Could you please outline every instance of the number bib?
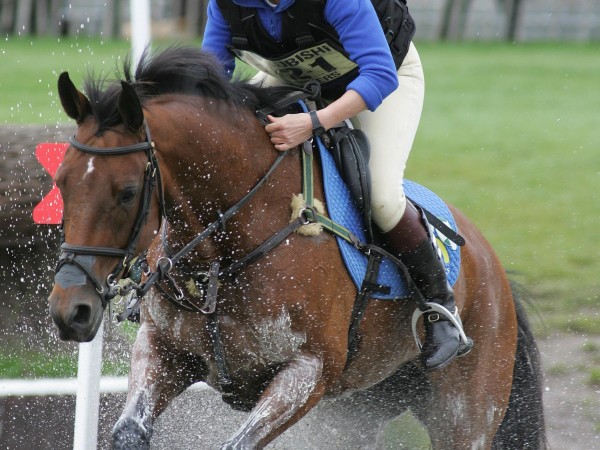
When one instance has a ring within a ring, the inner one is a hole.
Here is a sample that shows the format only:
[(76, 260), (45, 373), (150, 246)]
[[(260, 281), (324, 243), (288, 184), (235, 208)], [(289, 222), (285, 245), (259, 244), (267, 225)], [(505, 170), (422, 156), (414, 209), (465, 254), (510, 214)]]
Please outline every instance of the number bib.
[(237, 57), (251, 66), (294, 86), (302, 86), (311, 80), (315, 80), (322, 84), (330, 83), (357, 69), (357, 65), (348, 58), (343, 52), (327, 41), (323, 41), (310, 47), (292, 52), (284, 56), (270, 59), (247, 50), (231, 49)]

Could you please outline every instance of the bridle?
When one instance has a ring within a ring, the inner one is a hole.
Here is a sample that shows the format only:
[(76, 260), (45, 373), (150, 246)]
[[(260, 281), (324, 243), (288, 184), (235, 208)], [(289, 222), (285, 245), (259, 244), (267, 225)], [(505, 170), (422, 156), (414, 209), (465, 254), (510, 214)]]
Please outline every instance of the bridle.
[[(89, 146), (80, 142), (72, 135), (69, 139), (70, 145), (77, 150), (87, 154), (107, 156), (131, 154), (144, 151), (148, 160), (145, 169), (140, 205), (126, 248), (119, 248), (96, 246), (87, 246), (73, 245), (65, 243), (64, 228), (61, 224), (61, 253), (55, 270), (57, 274), (64, 265), (73, 265), (83, 272), (95, 288), (101, 299), (104, 308), (110, 300), (120, 294), (116, 278), (122, 271), (128, 267), (134, 258), (142, 229), (150, 210), (150, 205), (154, 189), (158, 186), (160, 219), (165, 216), (165, 210), (162, 183), (158, 163), (155, 152), (155, 146), (152, 140), (148, 125), (144, 122), (145, 132), (145, 141), (127, 146), (111, 147), (97, 147)], [(118, 263), (108, 276), (105, 283), (98, 279), (85, 264), (81, 262), (80, 257), (87, 255), (120, 258)]]
[[(200, 243), (219, 230), (224, 229), (226, 222), (238, 212), (258, 191), (266, 182), (279, 165), (286, 153), (279, 154), (268, 171), (258, 181), (239, 201), (224, 212), (217, 211), (218, 219), (210, 224), (190, 242), (173, 256), (160, 258), (155, 271), (148, 271), (146, 281), (140, 285), (129, 280), (125, 285), (117, 285), (117, 276), (132, 263), (143, 225), (149, 213), (153, 190), (158, 186), (160, 224), (167, 220), (163, 187), (158, 163), (155, 152), (155, 145), (151, 138), (149, 127), (145, 122), (146, 138), (144, 142), (120, 147), (93, 147), (81, 143), (73, 136), (69, 138), (70, 144), (77, 150), (88, 154), (108, 156), (129, 154), (144, 151), (148, 160), (145, 170), (141, 203), (126, 249), (97, 246), (79, 246), (65, 243), (64, 231), (61, 226), (61, 254), (55, 271), (56, 275), (62, 267), (69, 264), (74, 266), (84, 273), (98, 293), (105, 308), (114, 297), (124, 295), (133, 290), (137, 301), (146, 294), (153, 285), (168, 277), (169, 271)], [(85, 255), (104, 256), (119, 258), (119, 262), (108, 276), (104, 285), (82, 262), (80, 257)], [(233, 273), (241, 270), (277, 244), (285, 236), (306, 221), (302, 218), (289, 225), (275, 240), (270, 240), (257, 251), (252, 252), (232, 266), (228, 272)], [(135, 303), (122, 313), (122, 317), (127, 317), (135, 306)], [(218, 265), (216, 265), (214, 277), (215, 283), (222, 273), (218, 273)], [(203, 313), (212, 312), (214, 308), (209, 308)]]
[[(72, 265), (78, 268), (94, 286), (105, 308), (114, 297), (126, 295), (129, 291), (136, 291), (133, 301), (117, 319), (120, 321), (129, 316), (136, 307), (140, 299), (158, 282), (169, 277), (170, 270), (174, 267), (201, 242), (219, 230), (224, 230), (226, 224), (258, 191), (266, 182), (288, 152), (281, 152), (264, 175), (256, 183), (238, 202), (223, 212), (217, 211), (218, 219), (208, 225), (187, 244), (174, 255), (159, 258), (155, 272), (148, 270), (146, 280), (141, 285), (129, 280), (125, 283), (118, 284), (117, 276), (132, 264), (143, 226), (149, 213), (153, 191), (158, 185), (159, 218), (161, 225), (167, 222), (164, 194), (159, 167), (155, 152), (155, 145), (152, 140), (148, 124), (144, 122), (146, 136), (143, 142), (121, 147), (93, 147), (80, 143), (73, 135), (69, 139), (70, 144), (77, 150), (88, 154), (105, 156), (129, 154), (144, 151), (148, 160), (145, 171), (140, 206), (126, 249), (97, 246), (79, 246), (65, 243), (64, 231), (61, 226), (61, 253), (56, 269), (56, 275), (64, 265)], [(219, 270), (219, 263), (214, 261), (208, 273), (208, 293), (213, 292), (202, 309), (195, 306), (190, 308), (178, 301), (174, 302), (177, 306), (210, 314), (214, 312), (216, 300), (216, 287), (221, 277), (227, 276), (231, 277), (263, 256), (301, 226), (311, 221), (303, 214), (251, 252), (225, 269)], [(119, 258), (119, 262), (107, 277), (105, 285), (82, 262), (80, 257), (87, 255)], [(299, 92), (295, 92), (269, 108), (265, 108), (255, 112), (263, 124), (267, 123), (266, 115), (295, 103), (299, 100), (309, 98), (317, 98), (320, 93), (305, 89)], [(306, 141), (305, 146), (311, 147), (311, 141)]]

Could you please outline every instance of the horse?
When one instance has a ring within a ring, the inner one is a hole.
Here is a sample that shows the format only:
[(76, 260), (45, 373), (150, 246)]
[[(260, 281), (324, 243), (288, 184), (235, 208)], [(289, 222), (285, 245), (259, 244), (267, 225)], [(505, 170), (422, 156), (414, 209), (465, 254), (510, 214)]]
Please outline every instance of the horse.
[[(344, 266), (335, 237), (326, 231), (310, 236), (290, 232), (257, 256), (256, 250), (290, 224), (290, 200), (302, 190), (301, 147), (282, 153), (274, 149), (255, 111), (275, 102), (281, 93), (239, 79), (229, 80), (217, 60), (197, 49), (177, 45), (158, 52), (144, 54), (133, 74), (126, 60), (119, 80), (112, 82), (87, 76), (83, 92), (77, 89), (65, 71), (58, 78), (58, 92), (64, 112), (78, 124), (55, 179), (64, 201), (61, 251), (49, 300), (50, 313), (62, 339), (83, 342), (93, 340), (107, 307), (136, 257), (143, 256), (144, 282), (132, 283), (139, 293), (140, 325), (133, 347), (126, 405), (113, 430), (113, 448), (148, 448), (155, 420), (173, 399), (193, 383), (202, 381), (223, 394), (222, 398), (234, 408), (250, 412), (238, 431), (221, 445), (223, 449), (263, 448), (296, 423), (323, 399), (356, 397), (384, 423), (410, 410), (427, 429), (434, 449), (483, 449), (546, 448), (539, 354), (527, 319), (502, 264), (485, 238), (461, 211), (449, 205), (466, 244), (461, 248), (460, 274), (453, 288), (465, 330), (475, 343), (473, 350), (439, 371), (423, 372), (411, 328), (411, 317), (416, 304), (413, 298), (396, 301), (369, 300), (357, 329), (354, 350), (349, 352), (349, 332), (357, 289)], [(320, 169), (315, 167), (314, 197), (322, 200), (324, 189)], [(239, 268), (233, 276), (224, 276), (223, 266)]]

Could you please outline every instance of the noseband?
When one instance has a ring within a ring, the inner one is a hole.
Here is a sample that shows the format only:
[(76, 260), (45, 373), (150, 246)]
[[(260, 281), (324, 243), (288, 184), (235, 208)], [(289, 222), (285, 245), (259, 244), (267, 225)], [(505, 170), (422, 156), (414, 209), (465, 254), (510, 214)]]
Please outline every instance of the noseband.
[[(116, 278), (131, 262), (134, 256), (137, 245), (141, 235), (141, 231), (149, 213), (153, 190), (158, 185), (160, 217), (164, 217), (164, 207), (163, 192), (158, 162), (154, 150), (155, 146), (148, 126), (145, 122), (145, 141), (127, 146), (113, 147), (93, 147), (80, 143), (73, 135), (69, 139), (70, 145), (78, 151), (94, 155), (108, 156), (123, 155), (145, 151), (148, 160), (144, 174), (143, 189), (137, 214), (129, 239), (127, 247), (123, 249), (119, 248), (96, 246), (79, 246), (65, 243), (64, 229), (61, 224), (61, 254), (56, 269), (56, 275), (64, 265), (70, 264), (82, 271), (98, 292), (104, 308), (110, 300), (120, 294), (116, 286)], [(79, 258), (84, 255), (103, 256), (119, 258), (119, 262), (108, 276), (105, 283), (101, 282)]]

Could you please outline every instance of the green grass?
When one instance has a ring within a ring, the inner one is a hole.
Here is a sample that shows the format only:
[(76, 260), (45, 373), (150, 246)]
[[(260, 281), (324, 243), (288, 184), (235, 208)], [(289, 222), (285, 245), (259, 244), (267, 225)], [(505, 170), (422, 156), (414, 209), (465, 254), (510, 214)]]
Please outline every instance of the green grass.
[(563, 363), (558, 363), (546, 368), (546, 373), (556, 376), (558, 375), (561, 376), (566, 375), (573, 371), (574, 368), (571, 365)]
[(594, 355), (599, 353), (598, 352), (600, 351), (600, 346), (594, 342), (585, 342), (582, 346), (582, 351), (585, 353)]
[[(71, 342), (66, 343), (56, 340), (55, 344), (36, 346), (32, 346), (25, 342), (27, 336), (24, 336), (24, 342), (15, 341), (0, 348), (0, 379), (23, 378), (27, 379), (46, 378), (69, 378), (77, 376), (79, 344)], [(132, 346), (139, 326), (127, 321), (118, 326), (105, 322), (107, 325), (104, 336), (104, 349), (102, 361), (101, 373), (106, 376), (125, 376), (129, 373), (130, 362), (124, 349)]]
[[(27, 379), (46, 378), (72, 378), (77, 376), (77, 367), (78, 359), (77, 352), (68, 353), (59, 351), (54, 352), (50, 355), (44, 353), (36, 350), (24, 350), (3, 348), (0, 352), (0, 379), (4, 379), (23, 378)], [(108, 376), (127, 376), (129, 369), (129, 361), (124, 360), (120, 361), (113, 361), (105, 358), (102, 362), (102, 374)]]
[(129, 50), (129, 44), (124, 41), (103, 41), (96, 39), (8, 37), (0, 45), (0, 91), (2, 95), (0, 99), (0, 124), (45, 124), (49, 125), (67, 121), (57, 96), (56, 86), (58, 75), (67, 70), (78, 87), (85, 74), (92, 69), (97, 73), (104, 72), (112, 76), (117, 65), (118, 58), (123, 58)]
[(417, 419), (410, 412), (403, 414), (386, 426), (384, 431), (385, 441), (385, 449), (388, 450), (429, 450), (432, 446), (427, 432)]
[[(131, 47), (129, 41), (119, 40), (103, 40), (95, 38), (40, 38), (11, 36), (6, 38), (0, 45), (0, 91), (2, 95), (0, 99), (0, 124), (38, 124), (49, 125), (69, 122), (61, 107), (57, 94), (56, 82), (61, 72), (68, 71), (76, 86), (81, 87), (81, 82), (88, 73), (113, 77), (118, 69), (122, 67), (123, 61), (130, 51)], [(168, 45), (170, 41), (156, 44), (156, 46)], [(198, 42), (189, 44), (200, 46)]]
[(588, 381), (588, 385), (594, 387), (600, 387), (600, 369), (591, 369), (589, 374)]
[(407, 176), (426, 184), (461, 209), (476, 223), (493, 245), (507, 269), (521, 273), (525, 283), (541, 300), (538, 304), (543, 314), (549, 318), (585, 322), (575, 326), (590, 331), (588, 323), (599, 318), (596, 311), (590, 319), (579, 317), (580, 311), (596, 303), (599, 295), (600, 247), (596, 229), (600, 207), (600, 163), (598, 123), (600, 112), (600, 91), (597, 87), (600, 45), (548, 44), (427, 44), (418, 45), (426, 75), (426, 101), (419, 131), (409, 163)]
[(13, 350), (7, 352), (5, 348), (0, 355), (0, 379), (5, 378), (40, 378), (44, 377), (57, 378), (72, 377), (76, 376), (77, 370), (77, 356), (59, 353), (53, 354), (51, 358), (47, 355), (34, 351), (26, 351), (22, 352)]

